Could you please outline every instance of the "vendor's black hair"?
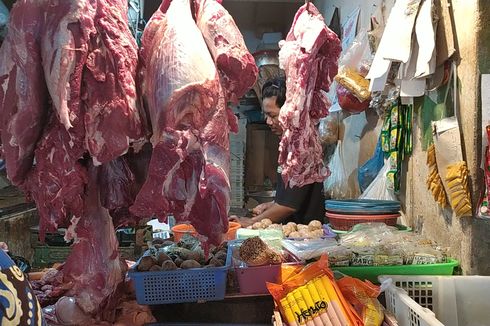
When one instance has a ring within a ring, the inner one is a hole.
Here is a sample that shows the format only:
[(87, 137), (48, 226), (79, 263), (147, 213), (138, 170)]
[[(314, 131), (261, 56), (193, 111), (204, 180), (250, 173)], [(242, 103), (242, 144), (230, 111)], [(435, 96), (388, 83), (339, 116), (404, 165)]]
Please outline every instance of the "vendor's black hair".
[(280, 108), (284, 105), (286, 98), (286, 84), (284, 78), (276, 78), (271, 80), (270, 80), (265, 83), (262, 88), (262, 100), (271, 97), (276, 96), (276, 105)]

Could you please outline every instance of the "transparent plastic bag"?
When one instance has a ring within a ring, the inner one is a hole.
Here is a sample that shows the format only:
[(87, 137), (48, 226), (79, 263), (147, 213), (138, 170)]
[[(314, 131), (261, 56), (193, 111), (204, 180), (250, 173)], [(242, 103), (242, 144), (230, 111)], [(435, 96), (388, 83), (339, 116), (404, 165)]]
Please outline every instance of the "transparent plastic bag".
[(379, 139), (376, 146), (375, 151), (372, 157), (358, 169), (358, 180), (360, 188), (362, 192), (367, 189), (372, 182), (376, 177), (381, 169), (383, 168), (384, 162), (384, 156), (381, 145), (381, 139)]
[(386, 160), (382, 169), (381, 169), (376, 177), (365, 191), (361, 195), (358, 199), (367, 199), (384, 200), (388, 200), (397, 201), (397, 199), (393, 191), (394, 190), (389, 189), (387, 181), (388, 182), (387, 173), (390, 169), (390, 164), (389, 160)]
[(307, 260), (319, 257), (324, 253), (330, 248), (337, 246), (337, 240), (330, 238), (324, 239), (310, 239), (298, 240), (284, 239), (282, 242), (283, 249), (284, 248), (290, 252), (295, 256), (301, 259)]
[(381, 243), (386, 243), (386, 239), (394, 235), (393, 234), (398, 232), (397, 228), (389, 226), (383, 223), (363, 223), (355, 226), (353, 230), (348, 233), (341, 236), (340, 240), (340, 244), (347, 247), (373, 247)]
[(326, 194), (332, 199), (349, 199), (355, 196), (355, 192), (349, 185), (348, 178), (344, 167), (342, 149), (342, 143), (340, 140), (337, 142), (337, 146), (333, 155), (328, 165), (329, 169), (331, 173), (329, 177), (325, 180), (324, 185), (324, 189)]
[(335, 79), (335, 80), (353, 95), (361, 102), (369, 100), (371, 96), (369, 89), (369, 81), (365, 78), (370, 68), (373, 57), (370, 50), (368, 38), (366, 30), (362, 30), (358, 34), (353, 42), (339, 60), (339, 71)]
[(339, 112), (332, 112), (326, 117), (321, 119), (318, 128), (320, 140), (323, 145), (329, 145), (334, 144), (338, 141), (339, 129)]
[(384, 319), (384, 309), (383, 307), (377, 298), (381, 293), (380, 288), (368, 281), (364, 282), (358, 279), (350, 277), (344, 277), (338, 281), (338, 285), (342, 293), (346, 299), (354, 308), (361, 317), (365, 326), (381, 326)]

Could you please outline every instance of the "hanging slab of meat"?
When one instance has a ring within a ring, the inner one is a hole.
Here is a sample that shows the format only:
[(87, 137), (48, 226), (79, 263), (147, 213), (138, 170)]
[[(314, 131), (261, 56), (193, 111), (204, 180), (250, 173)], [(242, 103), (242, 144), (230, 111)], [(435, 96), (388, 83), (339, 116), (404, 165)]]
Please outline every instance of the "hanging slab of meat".
[(316, 126), (321, 118), (327, 115), (330, 104), (326, 95), (338, 69), (337, 63), (341, 50), (340, 42), (336, 34), (326, 27), (322, 16), (313, 4), (309, 3), (308, 11), (305, 5), (300, 8), (296, 14), (291, 28), (285, 41), (280, 42), (281, 49), (279, 53), (280, 66), (286, 72), (286, 101), (281, 110), (279, 120), (284, 131), (280, 144), (279, 164), (282, 168), (282, 176), (285, 183), (291, 187), (304, 185), (316, 182), (321, 182), (328, 176), (328, 170), (324, 167), (322, 149)]
[(32, 1), (18, 1), (14, 6), (11, 12), (10, 21), (7, 35), (0, 50), (0, 121), (1, 141), (3, 149), (3, 155), (6, 162), (7, 174), (12, 184), (18, 186), (24, 183), (26, 176), (32, 165), (35, 147), (40, 138), (47, 116), (48, 111), (47, 107), (48, 95), (44, 79), (40, 56), (40, 47), (37, 41), (40, 35), (40, 26), (43, 18)]
[(95, 164), (108, 162), (127, 152), (130, 143), (142, 137), (141, 123), (137, 105), (137, 98), (135, 81), (137, 65), (137, 45), (126, 24), (127, 18), (127, 1), (120, 0), (114, 1), (110, 5), (105, 1), (72, 0), (59, 2), (56, 6), (47, 6), (45, 28), (41, 42), (45, 76), (48, 87), (61, 123), (69, 130), (72, 137), (85, 139), (85, 145)]
[[(153, 149), (147, 180), (137, 197), (135, 203), (131, 208), (131, 212), (139, 216), (148, 217), (154, 215), (164, 220), (170, 213), (179, 221), (190, 221), (202, 236), (204, 242), (219, 244), (228, 228), (227, 216), (229, 199), (228, 163), (214, 162), (208, 158), (208, 142), (221, 147), (222, 156), (225, 161), (229, 160), (228, 143), (229, 120), (233, 121), (234, 117), (228, 115), (217, 71), (202, 35), (193, 19), (189, 0), (174, 0), (170, 3), (165, 1), (149, 22), (142, 38), (143, 47), (142, 52), (144, 84), (144, 96), (147, 103), (153, 131), (152, 139)], [(212, 130), (219, 133), (206, 135), (206, 130)], [(214, 120), (216, 127), (210, 125)], [(220, 116), (215, 115), (220, 110)]]
[(135, 79), (138, 59), (137, 44), (129, 29), (127, 22), (128, 0), (119, 0), (115, 1), (98, 1), (94, 18), (95, 27), (98, 33), (92, 37), (84, 76), (85, 90), (83, 95), (86, 105), (86, 113), (85, 118), (87, 147), (95, 163), (100, 162), (108, 162), (127, 152), (130, 143), (142, 137), (141, 123), (137, 105), (137, 99)]
[(77, 161), (84, 151), (81, 143), (74, 147), (70, 135), (53, 114), (51, 121), (35, 151), (35, 158), (37, 163), (30, 171), (23, 188), (27, 196), (36, 202), (40, 218), (39, 225), (40, 239), (44, 240), (45, 231), (56, 232), (59, 226), (70, 226), (72, 218), (75, 222), (83, 216), (83, 198), (87, 179), (86, 168)]
[[(66, 238), (75, 240), (75, 244), (65, 265), (37, 290), (43, 302), (55, 302), (64, 294), (51, 311), (64, 323), (93, 325), (92, 319), (113, 321), (115, 308), (119, 299), (118, 290), (124, 279), (125, 266), (119, 261), (118, 247), (113, 224), (107, 209), (101, 206), (97, 181), (100, 169), (107, 187), (102, 194), (104, 205), (111, 207), (131, 205), (130, 196), (135, 196), (124, 186), (132, 182), (131, 175), (122, 163), (112, 162), (129, 149), (129, 142), (142, 134), (136, 102), (135, 80), (137, 65), (137, 48), (127, 26), (127, 2), (123, 0), (112, 1), (98, 0), (20, 0), (14, 5), (6, 39), (0, 50), (0, 79), (2, 86), (0, 93), (1, 135), (9, 178), (36, 201), (40, 217), (40, 231), (54, 230), (58, 227), (67, 227)], [(107, 164), (106, 169), (92, 166), (91, 162)]]
[(220, 80), (226, 92), (227, 99), (237, 103), (239, 98), (243, 96), (254, 84), (257, 78), (258, 70), (253, 57), (249, 52), (245, 44), (243, 37), (235, 23), (232, 17), (224, 7), (217, 0), (196, 0), (196, 18), (197, 24), (203, 35), (209, 50), (215, 62), (220, 74)]
[(45, 309), (46, 317), (55, 324), (68, 325), (94, 325), (96, 320), (115, 320), (115, 310), (119, 298), (124, 292), (123, 283), (126, 270), (126, 265), (120, 260), (118, 252), (118, 242), (116, 238), (111, 217), (106, 209), (102, 207), (99, 195), (98, 175), (100, 172), (98, 168), (91, 166), (88, 173), (88, 188), (84, 200), (84, 214), (76, 226), (77, 240), (73, 246), (72, 251), (61, 270), (46, 279), (34, 284), (35, 289), (49, 288), (49, 294), (41, 293), (42, 303), (49, 302), (50, 297), (57, 297), (62, 296), (54, 305)]

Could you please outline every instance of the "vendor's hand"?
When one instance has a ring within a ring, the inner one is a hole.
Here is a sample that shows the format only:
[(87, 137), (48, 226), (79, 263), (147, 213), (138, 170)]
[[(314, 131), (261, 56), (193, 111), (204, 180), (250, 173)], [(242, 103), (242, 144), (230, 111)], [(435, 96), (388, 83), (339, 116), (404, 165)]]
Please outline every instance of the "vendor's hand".
[(253, 225), (254, 222), (252, 218), (245, 217), (231, 216), (229, 217), (229, 221), (240, 223), (242, 228), (245, 228), (249, 226)]
[(252, 215), (255, 216), (259, 215), (261, 214), (272, 206), (274, 202), (266, 202), (268, 203), (263, 203), (256, 206), (252, 211)]

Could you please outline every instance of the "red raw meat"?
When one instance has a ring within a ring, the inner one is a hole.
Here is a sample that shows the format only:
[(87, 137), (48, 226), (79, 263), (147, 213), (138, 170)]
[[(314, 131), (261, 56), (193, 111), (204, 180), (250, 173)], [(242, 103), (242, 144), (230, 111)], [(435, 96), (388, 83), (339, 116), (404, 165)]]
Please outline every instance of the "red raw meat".
[(137, 105), (137, 98), (135, 81), (138, 58), (136, 42), (129, 29), (127, 22), (128, 0), (118, 0), (109, 2), (101, 0), (97, 2), (95, 15), (93, 19), (97, 33), (92, 35), (89, 46), (89, 53), (84, 76), (85, 87), (83, 96), (86, 106), (85, 122), (86, 126), (86, 138), (88, 149), (95, 163), (100, 162), (108, 162), (128, 151), (130, 143), (142, 137), (141, 123)]
[(249, 52), (242, 36), (232, 17), (224, 7), (217, 0), (196, 0), (196, 18), (197, 24), (203, 35), (209, 50), (215, 62), (220, 74), (220, 80), (229, 100), (236, 102), (253, 86), (256, 81), (258, 70), (253, 57)]
[[(112, 161), (128, 151), (131, 141), (136, 140), (143, 135), (138, 111), (136, 90), (137, 48), (128, 27), (127, 16), (127, 0), (81, 0), (62, 1), (40, 0), (18, 0), (12, 9), (7, 37), (0, 50), (0, 79), (3, 85), (0, 93), (1, 135), (9, 178), (36, 201), (40, 217), (40, 232), (68, 226), (66, 238), (75, 240), (75, 244), (65, 264), (50, 280), (51, 284), (44, 283), (38, 290), (43, 303), (56, 301), (62, 294), (68, 296), (56, 303), (54, 313), (64, 321), (77, 320), (92, 325), (91, 318), (113, 321), (115, 308), (119, 299), (118, 290), (124, 280), (125, 266), (120, 262), (113, 224), (107, 209), (101, 206), (97, 181), (104, 180), (103, 202), (113, 210), (128, 209), (137, 191), (138, 182), (132, 182), (142, 175), (126, 167), (122, 161)], [(92, 167), (91, 160), (96, 164), (105, 163), (103, 167)], [(91, 166), (90, 179), (86, 166)]]
[(124, 290), (124, 279), (127, 267), (119, 258), (118, 245), (111, 217), (106, 209), (102, 207), (100, 200), (98, 181), (99, 168), (91, 166), (89, 170), (88, 188), (84, 200), (84, 212), (83, 216), (76, 225), (76, 240), (70, 255), (60, 270), (42, 280), (33, 284), (41, 299), (41, 304), (49, 303), (62, 296), (53, 306), (45, 309), (46, 317), (57, 324), (68, 325), (94, 325), (96, 320), (107, 320), (111, 321), (115, 319), (115, 309)]
[(291, 187), (304, 185), (316, 182), (321, 182), (328, 176), (328, 171), (323, 162), (322, 148), (316, 126), (321, 118), (327, 115), (330, 104), (326, 95), (338, 69), (337, 63), (341, 50), (340, 42), (336, 34), (326, 27), (322, 16), (313, 4), (309, 2), (309, 10), (306, 9), (306, 4), (300, 8), (296, 14), (291, 28), (285, 41), (280, 42), (279, 60), (281, 68), (285, 70), (286, 76), (286, 101), (281, 110), (279, 120), (284, 131), (280, 144), (279, 164), (282, 168), (282, 177), (285, 183)]
[[(23, 187), (28, 197), (36, 202), (40, 219), (39, 229), (41, 241), (46, 231), (56, 232), (59, 226), (70, 226), (70, 217), (73, 216), (75, 222), (83, 216), (83, 197), (87, 180), (86, 169), (77, 161), (84, 151), (82, 146), (70, 147), (71, 139), (66, 129), (54, 117), (45, 132), (42, 141), (38, 144), (35, 154), (36, 164), (31, 170)], [(66, 237), (71, 239), (71, 234)]]
[(47, 102), (49, 98), (44, 80), (43, 71), (40, 56), (40, 47), (38, 41), (41, 31), (39, 27), (43, 18), (33, 1), (17, 1), (10, 14), (10, 21), (7, 35), (0, 50), (0, 80), (1, 84), (0, 93), (0, 120), (1, 141), (3, 149), (3, 156), (6, 162), (7, 172), (8, 177), (13, 184), (18, 186), (23, 184), (33, 162), (35, 147), (41, 136), (48, 112)]
[(228, 177), (229, 159), (229, 136), (230, 124), (236, 128), (236, 119), (226, 106), (226, 101), (217, 71), (202, 35), (193, 19), (189, 0), (174, 0), (169, 4), (166, 0), (151, 19), (143, 35), (141, 55), (144, 76), (143, 91), (151, 121), (153, 133), (152, 139), (153, 149), (147, 180), (137, 197), (135, 203), (131, 208), (131, 212), (138, 216), (147, 217), (154, 215), (163, 220), (171, 213), (179, 221), (190, 221), (206, 242), (219, 244), (228, 228), (229, 193), (230, 189)]
[(121, 0), (113, 1), (109, 7), (106, 1), (82, 0), (78, 1), (63, 1), (54, 6), (45, 6), (46, 17), (45, 28), (41, 42), (44, 70), (48, 87), (61, 123), (68, 129), (73, 138), (84, 138), (87, 149), (95, 164), (108, 162), (125, 153), (129, 148), (130, 142), (138, 140), (142, 137), (141, 123), (137, 105), (136, 83), (137, 53), (137, 45), (127, 25), (127, 1)]
[(99, 195), (99, 186), (97, 182), (97, 170), (92, 167), (89, 177), (91, 178), (84, 201), (84, 214), (76, 226), (76, 242), (69, 257), (63, 267), (64, 283), (73, 285), (64, 295), (75, 297), (77, 305), (86, 313), (90, 315), (102, 313), (102, 320), (114, 320), (114, 316), (103, 316), (114, 312), (112, 305), (117, 304), (117, 296), (124, 279), (126, 267), (120, 259), (118, 251), (118, 242), (115, 235), (113, 223), (108, 211), (101, 206)]

